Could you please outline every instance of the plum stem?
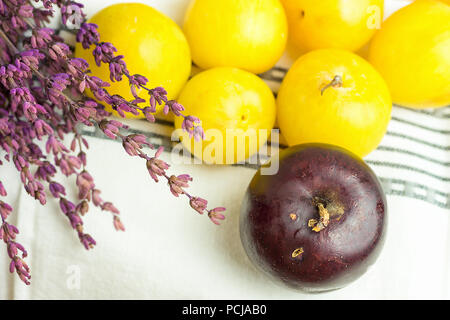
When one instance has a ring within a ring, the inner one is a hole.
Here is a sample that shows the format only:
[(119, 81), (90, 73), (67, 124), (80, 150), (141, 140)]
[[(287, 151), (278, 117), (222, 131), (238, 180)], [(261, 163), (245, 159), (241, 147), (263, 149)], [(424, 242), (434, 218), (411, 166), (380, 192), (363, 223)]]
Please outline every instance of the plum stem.
[(314, 197), (312, 202), (314, 206), (318, 208), (319, 215), (319, 219), (310, 219), (308, 222), (308, 227), (311, 227), (313, 231), (318, 232), (326, 228), (329, 224), (332, 218), (339, 221), (345, 212), (344, 206), (342, 204), (337, 198), (335, 194), (328, 194), (328, 201), (320, 197)]
[(316, 205), (319, 211), (319, 220), (315, 219), (311, 219), (307, 222), (309, 227), (313, 227), (312, 230), (316, 232), (319, 232), (324, 229), (329, 225), (330, 219), (330, 215), (328, 211), (322, 203), (315, 201), (315, 205)]
[(330, 83), (329, 83), (321, 89), (321, 95), (323, 95), (324, 91), (330, 87), (335, 87), (333, 88), (342, 87), (343, 83), (343, 80), (341, 76), (340, 75), (336, 75)]

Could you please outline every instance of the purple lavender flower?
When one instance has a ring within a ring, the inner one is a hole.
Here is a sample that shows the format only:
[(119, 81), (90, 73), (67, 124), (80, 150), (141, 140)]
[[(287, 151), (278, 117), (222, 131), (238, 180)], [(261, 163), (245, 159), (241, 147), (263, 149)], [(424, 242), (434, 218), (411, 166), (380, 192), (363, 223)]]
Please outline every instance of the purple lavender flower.
[(94, 181), (92, 177), (87, 171), (83, 171), (83, 172), (77, 175), (77, 178), (76, 183), (79, 189), (79, 193), (78, 195), (79, 199), (86, 199), (90, 193), (90, 191), (94, 189), (95, 186)]
[(67, 60), (69, 56), (71, 53), (69, 46), (67, 44), (59, 42), (59, 43), (52, 44), (50, 48), (49, 46), (48, 53), (50, 58), (55, 61), (58, 62), (61, 60)]
[(65, 5), (61, 7), (62, 20), (65, 25), (68, 21), (78, 27), (80, 26), (85, 16), (83, 12), (82, 11), (82, 7), (83, 9), (84, 5), (77, 3), (73, 1), (67, 1), (69, 2)]
[(49, 184), (49, 189), (52, 194), (55, 198), (59, 198), (62, 195), (66, 195), (65, 189), (62, 185), (54, 181)]
[[(71, 58), (70, 60), (69, 58), (67, 65), (68, 73), (72, 75), (74, 77), (83, 77), (87, 76), (83, 73), (89, 68), (89, 64), (83, 59), (79, 58)], [(84, 81), (84, 79), (80, 81), (80, 83)]]
[(113, 220), (114, 226), (117, 231), (125, 231), (125, 228), (123, 224), (118, 216), (114, 216)]
[(73, 203), (65, 198), (61, 197), (60, 200), (59, 204), (62, 212), (65, 214), (67, 214), (75, 211), (76, 207)]
[[(16, 60), (16, 66), (25, 70), (29, 71), (28, 68), (32, 70), (34, 70), (38, 69), (40, 61), (41, 60), (45, 58), (45, 55), (43, 54), (38, 50), (34, 49), (29, 49), (31, 50), (27, 50), (20, 53), (20, 58)], [(66, 49), (67, 52), (68, 47), (69, 46), (65, 45), (64, 45)]]
[(95, 244), (96, 246), (96, 241), (88, 234), (84, 234), (86, 233), (79, 232), (79, 237), (81, 242), (87, 250), (88, 250), (94, 247)]
[(69, 176), (76, 173), (78, 169), (80, 169), (82, 165), (81, 161), (78, 157), (62, 155), (58, 160), (57, 158), (56, 163), (59, 167), (61, 172), (62, 173), (67, 176)]
[(28, 254), (24, 247), (20, 244), (16, 242), (12, 241), (9, 241), (8, 244), (8, 249), (7, 247), (9, 257), (12, 259), (19, 254), (19, 250), (22, 251), (22, 257), (26, 257)]
[(33, 6), (32, 6), (28, 4), (22, 4), (19, 8), (17, 12), (19, 16), (26, 18), (34, 17), (33, 16)]
[(138, 156), (141, 152), (141, 148), (142, 150), (143, 146), (147, 146), (151, 148), (154, 148), (151, 144), (147, 142), (147, 140), (145, 136), (141, 134), (133, 134), (127, 136), (123, 138), (123, 142), (122, 144), (126, 152), (131, 156)]
[(52, 76), (48, 84), (48, 93), (50, 101), (51, 101), (57, 104), (61, 101), (58, 100), (66, 98), (63, 96), (63, 92), (67, 87), (71, 83), (69, 74), (63, 73), (59, 73)]
[(203, 214), (204, 212), (207, 208), (208, 201), (202, 198), (198, 197), (192, 197), (190, 200), (190, 206), (200, 214)]
[(76, 207), (76, 212), (79, 212), (83, 217), (89, 210), (89, 202), (86, 200), (82, 200)]
[(0, 196), (6, 196), (7, 194), (7, 193), (1, 181), (0, 182)]
[(2, 224), (0, 227), (0, 239), (1, 239), (6, 243), (8, 243), (8, 241), (14, 240), (19, 232), (19, 231), (15, 226), (10, 224), (5, 221), (4, 220)]
[(69, 152), (69, 151), (59, 140), (58, 141), (54, 135), (50, 135), (47, 141), (46, 146), (46, 152), (48, 153), (53, 152), (54, 155), (56, 155), (63, 152)]
[(208, 216), (211, 220), (214, 223), (218, 225), (220, 224), (220, 220), (224, 220), (225, 218), (225, 216), (220, 212), (223, 212), (227, 209), (223, 207), (218, 207), (208, 211)]
[(156, 112), (156, 107), (154, 111), (153, 111), (152, 107), (144, 107), (142, 110), (142, 112), (146, 118), (148, 122), (155, 122), (156, 120), (155, 116), (152, 114)]
[(187, 132), (191, 132), (192, 131), (196, 124), (200, 124), (200, 119), (194, 116), (186, 116), (183, 121), (182, 124), (181, 128)]
[(110, 202), (104, 202), (101, 206), (102, 210), (107, 211), (109, 211), (115, 214), (119, 214), (119, 210)]
[(15, 270), (21, 280), (27, 285), (31, 285), (29, 280), (31, 279), (30, 270), (28, 266), (24, 260), (16, 256), (11, 260), (10, 267), (10, 269), (9, 269), (12, 274)]
[(8, 216), (9, 216), (12, 211), (12, 207), (6, 203), (2, 201), (0, 201), (0, 215), (2, 219), (2, 220), (6, 220)]
[(37, 29), (33, 30), (33, 33), (30, 39), (30, 44), (32, 49), (44, 48), (52, 41), (52, 37), (54, 34), (54, 30), (49, 28), (39, 28), (41, 29)]
[(39, 181), (35, 180), (30, 180), (32, 181), (28, 181), (28, 182), (24, 187), (28, 194), (29, 194), (34, 198), (39, 201), (42, 205), (46, 205), (46, 198), (44, 188), (42, 184)]
[(156, 152), (154, 157), (148, 159), (146, 165), (147, 165), (147, 169), (150, 175), (155, 182), (159, 182), (158, 176), (165, 176), (166, 172), (166, 170), (170, 167), (167, 163), (162, 160), (158, 159), (163, 150), (163, 147), (160, 147), (157, 152)]
[[(87, 142), (77, 131), (80, 125), (90, 126), (97, 125), (110, 139), (121, 139), (124, 150), (131, 156), (137, 156), (145, 160), (149, 174), (157, 182), (161, 177), (166, 179), (172, 193), (176, 196), (185, 195), (189, 200), (190, 206), (199, 213), (206, 211), (214, 223), (224, 219), (221, 207), (208, 211), (206, 200), (189, 195), (185, 190), (193, 179), (188, 175), (168, 175), (169, 164), (159, 158), (164, 149), (160, 147), (152, 158), (144, 152), (143, 147), (154, 148), (143, 135), (121, 133), (129, 128), (119, 121), (108, 119), (110, 115), (102, 104), (107, 104), (123, 118), (128, 113), (136, 115), (143, 113), (149, 122), (154, 122), (157, 105), (163, 106), (163, 111), (184, 118), (183, 129), (196, 139), (204, 137), (199, 118), (183, 114), (184, 107), (175, 100), (168, 100), (166, 91), (163, 87), (147, 88), (148, 80), (146, 76), (128, 71), (124, 58), (111, 43), (102, 42), (96, 24), (84, 23), (83, 5), (71, 0), (35, 0), (43, 5), (34, 7), (28, 0), (0, 0), (0, 114), (0, 149), (6, 153), (3, 159), (14, 163), (26, 192), (43, 205), (47, 202), (46, 189), (58, 200), (61, 211), (65, 214), (83, 246), (88, 250), (97, 243), (90, 235), (84, 232), (82, 217), (89, 211), (89, 202), (112, 215), (114, 228), (119, 231), (126, 230), (119, 217), (119, 210), (111, 203), (102, 199), (92, 177), (86, 169), (87, 163), (85, 148), (90, 148)], [(130, 100), (108, 93), (110, 83), (90, 74), (90, 66), (85, 60), (73, 57), (71, 49), (53, 29), (45, 27), (54, 13), (53, 6), (60, 7), (63, 24), (73, 23), (79, 28), (75, 39), (86, 49), (91, 47), (96, 64), (107, 64), (111, 82), (127, 80), (134, 99)], [(12, 214), (12, 206), (0, 200), (0, 237), (6, 245), (8, 254), (11, 259), (10, 271), (15, 272), (24, 283), (30, 284), (30, 269), (23, 259), (27, 256), (25, 248), (15, 240), (19, 230), (5, 220)], [(76, 177), (79, 200), (77, 204), (66, 198), (66, 191), (63, 185), (53, 180), (57, 172)], [(73, 138), (69, 149), (63, 143), (68, 135)], [(91, 90), (98, 103), (85, 95), (87, 89)], [(0, 181), (0, 196), (6, 196), (6, 190)], [(138, 95), (144, 92), (148, 92), (148, 100)], [(44, 140), (45, 147), (41, 148), (40, 140)], [(138, 106), (145, 103), (149, 106), (142, 108)]]
[(180, 195), (184, 194), (185, 192), (183, 188), (185, 188), (189, 187), (188, 182), (189, 182), (193, 180), (190, 176), (186, 174), (182, 174), (182, 175), (175, 176), (173, 175), (168, 179), (168, 183), (170, 187), (170, 190), (174, 196), (178, 197)]
[(182, 116), (182, 115), (181, 111), (184, 111), (184, 107), (180, 104), (177, 102), (173, 100), (167, 102), (166, 103), (163, 109), (164, 114), (168, 114), (170, 110), (175, 116)]
[(36, 136), (40, 141), (44, 135), (53, 135), (54, 132), (52, 127), (43, 120), (39, 119), (38, 119), (33, 122), (33, 127), (36, 134)]
[(122, 123), (115, 120), (102, 120), (99, 124), (100, 129), (102, 130), (105, 135), (112, 139), (116, 139), (118, 132), (119, 134), (119, 129), (123, 127)]
[(205, 137), (205, 135), (202, 127), (201, 126), (197, 126), (193, 128), (192, 135), (196, 141), (199, 141), (204, 139)]
[(55, 166), (50, 163), (51, 162), (45, 161), (39, 165), (39, 166), (34, 176), (34, 178), (46, 181), (50, 181), (48, 180), (53, 177), (56, 173), (57, 172)]
[(103, 201), (100, 196), (101, 191), (97, 189), (93, 189), (95, 190), (92, 190), (92, 200), (95, 206), (102, 206), (100, 205), (104, 202)]
[(76, 37), (77, 42), (81, 43), (84, 49), (88, 49), (92, 44), (100, 42), (100, 36), (97, 30), (98, 28), (99, 27), (95, 24), (91, 23), (82, 23)]

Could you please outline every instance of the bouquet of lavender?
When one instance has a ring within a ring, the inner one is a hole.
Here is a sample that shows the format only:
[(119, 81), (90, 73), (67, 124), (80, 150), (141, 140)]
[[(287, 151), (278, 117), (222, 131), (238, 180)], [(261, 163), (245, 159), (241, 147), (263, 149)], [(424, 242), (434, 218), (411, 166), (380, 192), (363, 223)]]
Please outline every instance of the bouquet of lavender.
[[(176, 116), (184, 118), (183, 129), (196, 139), (203, 139), (203, 130), (197, 117), (183, 115), (183, 106), (173, 100), (167, 100), (167, 92), (162, 87), (152, 88), (145, 87), (148, 81), (143, 75), (129, 73), (122, 55), (116, 55), (116, 50), (112, 43), (102, 42), (95, 24), (86, 23), (82, 4), (68, 0), (35, 0), (35, 5), (29, 0), (0, 0), (0, 150), (5, 152), (4, 160), (14, 163), (27, 193), (42, 204), (46, 204), (46, 186), (51, 196), (58, 200), (61, 209), (87, 250), (97, 244), (90, 235), (84, 231), (82, 217), (88, 212), (90, 203), (112, 214), (115, 230), (124, 230), (117, 208), (111, 203), (102, 199), (91, 175), (86, 168), (86, 152), (89, 143), (80, 134), (79, 126), (98, 126), (110, 139), (121, 139), (124, 150), (131, 156), (136, 156), (145, 160), (147, 169), (152, 179), (157, 182), (161, 178), (165, 179), (174, 196), (186, 195), (191, 207), (202, 215), (205, 211), (215, 224), (224, 219), (222, 207), (207, 210), (207, 200), (191, 195), (184, 190), (192, 179), (188, 174), (168, 175), (169, 164), (159, 158), (163, 148), (158, 149), (152, 157), (143, 152), (144, 147), (155, 149), (142, 134), (125, 134), (127, 127), (119, 121), (110, 118), (101, 102), (109, 105), (123, 117), (128, 112), (135, 114), (143, 113), (148, 121), (153, 122), (157, 104), (164, 105), (164, 114), (171, 112)], [(69, 46), (52, 29), (44, 27), (59, 7), (63, 24), (79, 23), (76, 39), (86, 49), (91, 48), (97, 64), (109, 64), (110, 81), (128, 81), (135, 100), (128, 101), (122, 97), (108, 93), (109, 83), (90, 74), (88, 63), (84, 59), (74, 58)], [(30, 270), (24, 259), (27, 255), (25, 248), (15, 240), (19, 230), (6, 220), (14, 208), (0, 199), (0, 237), (6, 245), (8, 254), (11, 259), (10, 272), (15, 271), (23, 282), (30, 284)], [(76, 201), (67, 199), (64, 186), (54, 178), (57, 170), (66, 176), (75, 176), (79, 195)], [(147, 100), (137, 95), (137, 88), (142, 88), (148, 95)], [(0, 176), (0, 196), (5, 197), (7, 193)], [(66, 135), (73, 136), (70, 146), (63, 145)], [(89, 98), (85, 93), (89, 88), (96, 100)], [(138, 108), (138, 103), (148, 102), (148, 107)], [(45, 142), (45, 148), (38, 147), (40, 141)], [(0, 159), (0, 166), (5, 164)]]

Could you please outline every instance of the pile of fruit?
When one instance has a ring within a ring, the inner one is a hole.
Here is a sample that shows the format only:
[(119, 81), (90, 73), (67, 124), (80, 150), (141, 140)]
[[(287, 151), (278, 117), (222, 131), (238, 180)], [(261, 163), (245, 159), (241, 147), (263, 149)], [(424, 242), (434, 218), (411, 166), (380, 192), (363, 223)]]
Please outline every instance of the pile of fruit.
[[(158, 11), (144, 4), (118, 4), (107, 7), (92, 17), (90, 22), (97, 24), (104, 41), (111, 41), (125, 57), (128, 68), (150, 76), (150, 87), (163, 86), (168, 92), (169, 98), (177, 99), (189, 113), (201, 119), (206, 138), (198, 142), (188, 135), (181, 137), (184, 146), (205, 163), (230, 164), (244, 161), (256, 153), (268, 141), (272, 128), (278, 128), (289, 147), (279, 155), (280, 169), (275, 175), (267, 176), (258, 171), (249, 186), (241, 211), (241, 238), (247, 253), (256, 266), (273, 278), (295, 288), (318, 291), (340, 288), (359, 277), (376, 259), (383, 245), (387, 220), (386, 200), (377, 177), (362, 159), (376, 148), (385, 134), (391, 115), (392, 104), (413, 108), (435, 108), (450, 105), (450, 2), (442, 0), (417, 0), (399, 10), (383, 21), (383, 0), (378, 0), (259, 0), (192, 0), (187, 10), (182, 28)], [(277, 96), (258, 75), (271, 69), (286, 52), (296, 58), (283, 80)], [(110, 72), (104, 65), (97, 68), (92, 54), (78, 46), (75, 55), (89, 61), (94, 75), (104, 79)], [(110, 92), (132, 99), (127, 83), (114, 82)], [(175, 120), (175, 128), (180, 129), (183, 121)], [(195, 72), (191, 69), (192, 63), (197, 67)], [(121, 29), (113, 22), (120, 21)]]

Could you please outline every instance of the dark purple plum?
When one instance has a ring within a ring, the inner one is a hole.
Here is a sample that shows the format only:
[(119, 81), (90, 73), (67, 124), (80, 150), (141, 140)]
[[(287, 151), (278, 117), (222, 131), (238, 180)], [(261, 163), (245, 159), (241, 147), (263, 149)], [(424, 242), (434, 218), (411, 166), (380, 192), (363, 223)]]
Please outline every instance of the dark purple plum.
[(240, 221), (240, 237), (245, 250), (252, 263), (273, 279), (290, 287), (310, 292), (328, 291), (341, 288), (360, 277), (374, 263), (383, 247), (387, 222), (387, 210), (386, 199), (378, 179), (372, 170), (363, 160), (346, 150), (335, 146), (322, 144), (305, 144), (292, 147), (282, 151), (279, 156), (279, 172), (274, 175), (262, 175), (260, 169), (254, 176), (247, 190), (242, 206)]

